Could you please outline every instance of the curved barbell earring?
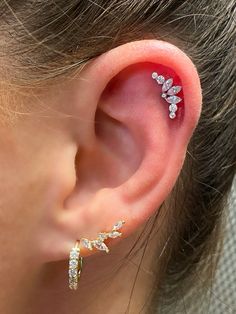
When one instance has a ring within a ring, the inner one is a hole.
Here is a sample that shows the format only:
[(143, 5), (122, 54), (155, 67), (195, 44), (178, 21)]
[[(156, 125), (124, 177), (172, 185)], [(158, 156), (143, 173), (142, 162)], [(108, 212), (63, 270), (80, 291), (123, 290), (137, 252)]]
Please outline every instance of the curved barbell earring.
[(82, 268), (83, 261), (83, 257), (80, 254), (81, 245), (90, 250), (93, 250), (93, 248), (109, 253), (109, 249), (105, 243), (104, 242), (106, 239), (111, 238), (115, 238), (119, 237), (123, 234), (117, 230), (122, 229), (122, 227), (125, 222), (124, 220), (120, 220), (113, 226), (111, 231), (109, 232), (100, 232), (95, 240), (89, 240), (86, 238), (80, 238), (82, 239), (76, 241), (75, 245), (70, 252), (69, 261), (69, 288), (75, 291), (78, 287), (78, 283), (80, 279)]
[(170, 78), (166, 80), (164, 76), (163, 75), (159, 75), (157, 72), (153, 72), (152, 74), (152, 78), (160, 85), (162, 85), (162, 92), (161, 97), (167, 101), (168, 104), (169, 102), (169, 116), (172, 120), (173, 119), (176, 117), (176, 113), (178, 109), (177, 104), (181, 102), (182, 100), (183, 99), (178, 96), (175, 96), (182, 90), (182, 86), (177, 86), (179, 85), (173, 86), (173, 78)]

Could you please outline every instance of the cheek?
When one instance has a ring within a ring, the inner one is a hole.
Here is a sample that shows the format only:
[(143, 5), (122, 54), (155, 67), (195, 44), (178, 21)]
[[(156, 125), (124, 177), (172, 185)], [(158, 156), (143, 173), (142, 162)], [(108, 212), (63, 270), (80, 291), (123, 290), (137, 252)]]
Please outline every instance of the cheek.
[(48, 194), (49, 189), (48, 182), (49, 182), (47, 173), (42, 171), (35, 171), (37, 168), (37, 158), (33, 162), (29, 163), (13, 151), (12, 152), (11, 156), (6, 156), (6, 150), (4, 155), (0, 154), (1, 175), (0, 186), (0, 226), (1, 230), (0, 237), (0, 249), (3, 250), (3, 247), (14, 247), (14, 255), (16, 255), (18, 249), (24, 255), (28, 248), (32, 248), (37, 225), (39, 221), (41, 213), (45, 211), (48, 206), (50, 206)]
[[(35, 128), (26, 127), (22, 132), (20, 127), (15, 130), (0, 129), (0, 231), (0, 250), (7, 253), (6, 259), (11, 258), (11, 254), (18, 257), (29, 255), (33, 256), (34, 243), (40, 224), (45, 217), (46, 213), (49, 213), (52, 208), (56, 208), (59, 201), (59, 196), (63, 187), (60, 183), (63, 179), (59, 172), (59, 160), (57, 163), (57, 156), (59, 144), (53, 145), (54, 141), (50, 138), (49, 133), (45, 134), (39, 127)], [(10, 245), (15, 250), (9, 250)]]

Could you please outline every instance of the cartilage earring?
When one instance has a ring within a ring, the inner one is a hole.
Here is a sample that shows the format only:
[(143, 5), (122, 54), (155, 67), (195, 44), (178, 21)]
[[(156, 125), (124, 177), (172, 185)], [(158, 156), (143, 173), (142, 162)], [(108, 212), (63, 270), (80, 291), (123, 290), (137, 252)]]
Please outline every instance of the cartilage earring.
[(161, 75), (160, 76), (157, 72), (153, 72), (152, 74), (152, 78), (160, 85), (162, 85), (162, 92), (161, 97), (166, 100), (167, 103), (169, 103), (169, 116), (172, 120), (173, 119), (176, 117), (176, 113), (178, 109), (177, 104), (181, 102), (182, 100), (183, 99), (178, 96), (176, 96), (182, 89), (182, 87), (177, 85), (178, 86), (173, 86), (173, 79), (171, 78), (165, 79), (165, 77)]
[(111, 231), (109, 232), (100, 232), (95, 240), (89, 240), (85, 238), (81, 238), (79, 242), (77, 240), (75, 245), (70, 252), (69, 263), (69, 288), (75, 290), (77, 289), (82, 269), (82, 265), (83, 259), (80, 255), (80, 253), (81, 245), (90, 250), (94, 250), (92, 249), (95, 248), (102, 251), (109, 252), (109, 248), (107, 246), (104, 242), (106, 239), (111, 238), (115, 238), (119, 237), (123, 234), (117, 230), (121, 229), (125, 221), (121, 220), (120, 220), (113, 226)]

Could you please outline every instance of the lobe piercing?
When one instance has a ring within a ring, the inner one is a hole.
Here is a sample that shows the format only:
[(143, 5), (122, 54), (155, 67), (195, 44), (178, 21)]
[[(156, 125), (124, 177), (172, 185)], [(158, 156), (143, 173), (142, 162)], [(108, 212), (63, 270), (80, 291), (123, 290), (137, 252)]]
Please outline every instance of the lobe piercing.
[(78, 283), (80, 279), (82, 269), (83, 257), (80, 256), (80, 244), (84, 246), (86, 248), (92, 251), (94, 247), (99, 250), (106, 251), (108, 254), (109, 250), (107, 246), (103, 241), (109, 238), (115, 238), (119, 237), (123, 234), (122, 233), (118, 231), (122, 227), (125, 222), (126, 221), (120, 220), (112, 227), (112, 231), (110, 232), (100, 232), (98, 235), (97, 239), (93, 240), (89, 240), (85, 238), (81, 238), (80, 242), (77, 240), (74, 247), (71, 249), (69, 259), (69, 272), (68, 270), (69, 278), (69, 288), (75, 291), (78, 287)]
[(162, 85), (162, 92), (161, 97), (167, 101), (170, 105), (169, 106), (169, 115), (170, 119), (174, 119), (176, 117), (176, 113), (178, 109), (177, 104), (178, 103), (182, 101), (182, 98), (178, 97), (180, 96), (176, 96), (182, 89), (182, 87), (180, 86), (173, 86), (173, 80), (174, 79), (170, 78), (166, 80), (163, 75), (158, 75), (157, 71), (152, 73), (152, 78), (160, 85)]

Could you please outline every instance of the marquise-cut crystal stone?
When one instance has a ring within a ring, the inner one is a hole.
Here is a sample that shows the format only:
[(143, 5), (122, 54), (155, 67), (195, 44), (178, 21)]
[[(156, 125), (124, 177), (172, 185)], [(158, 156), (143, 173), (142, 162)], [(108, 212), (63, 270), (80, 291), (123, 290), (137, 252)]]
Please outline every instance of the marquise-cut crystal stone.
[(104, 240), (108, 238), (110, 236), (106, 233), (99, 233), (98, 236), (99, 239)]
[(94, 241), (94, 246), (99, 250), (106, 251), (108, 254), (109, 250), (105, 243), (101, 242), (97, 240)]
[(163, 85), (162, 88), (162, 92), (165, 92), (172, 87), (173, 81), (173, 79), (171, 78), (167, 80), (166, 80)]
[(180, 102), (181, 102), (182, 99), (180, 97), (176, 96), (169, 96), (171, 97), (167, 97), (166, 100), (167, 102), (172, 104), (176, 104)]
[(177, 105), (175, 104), (171, 104), (169, 107), (169, 111), (175, 113), (178, 109)]
[(157, 83), (159, 84), (163, 84), (165, 81), (165, 80), (164, 76), (160, 75), (156, 78)]
[(122, 227), (125, 222), (123, 221), (119, 221), (113, 226), (113, 230), (118, 230)]
[(158, 73), (157, 72), (153, 72), (152, 74), (152, 78), (155, 79), (158, 77)]
[(85, 247), (90, 250), (92, 250), (92, 245), (91, 241), (90, 241), (87, 239), (82, 239), (81, 241), (84, 247)]
[(167, 93), (168, 95), (172, 96), (180, 92), (182, 88), (181, 86), (174, 86), (170, 88)]
[(122, 235), (123, 234), (117, 231), (113, 231), (109, 233), (109, 237), (112, 238), (116, 238)]

